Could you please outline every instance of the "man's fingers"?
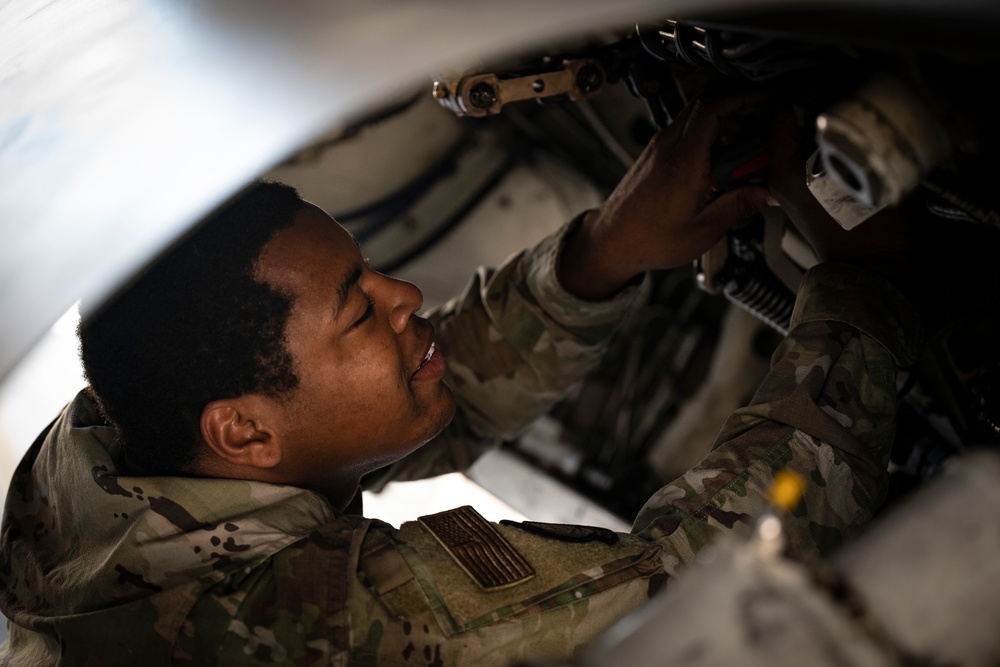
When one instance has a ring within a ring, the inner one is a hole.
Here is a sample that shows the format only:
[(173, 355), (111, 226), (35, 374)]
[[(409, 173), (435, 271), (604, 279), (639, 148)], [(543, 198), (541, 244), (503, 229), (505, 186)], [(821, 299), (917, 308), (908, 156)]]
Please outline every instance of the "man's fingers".
[(690, 109), (690, 114), (687, 120), (684, 136), (686, 141), (690, 139), (697, 146), (708, 146), (713, 143), (717, 135), (721, 119), (739, 113), (748, 112), (758, 108), (768, 99), (769, 95), (761, 90), (750, 93), (741, 93), (709, 98), (710, 97), (699, 98), (684, 110)]
[(756, 109), (769, 100), (770, 94), (766, 90), (736, 93), (705, 99), (706, 104), (710, 106), (712, 112), (721, 117), (740, 112), (750, 111)]

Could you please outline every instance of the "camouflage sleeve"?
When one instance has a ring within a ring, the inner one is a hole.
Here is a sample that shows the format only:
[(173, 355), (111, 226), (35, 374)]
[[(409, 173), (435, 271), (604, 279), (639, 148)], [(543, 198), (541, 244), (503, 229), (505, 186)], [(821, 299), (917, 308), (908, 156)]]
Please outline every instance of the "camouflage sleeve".
[(468, 468), (479, 456), (505, 438), (512, 438), (549, 409), (601, 359), (610, 337), (628, 309), (641, 300), (642, 286), (629, 287), (607, 301), (583, 301), (563, 290), (556, 277), (556, 263), (567, 234), (581, 220), (580, 216), (530, 249), (510, 257), (498, 270), (479, 269), (461, 295), (428, 314), (436, 329), (437, 342), (447, 361), (446, 381), (456, 396), (458, 410), (455, 419), (442, 434), (407, 458), (367, 479), (364, 487), (377, 490), (390, 480), (417, 479)]
[(736, 411), (723, 426), (712, 452), (702, 462), (649, 500), (636, 519), (632, 532), (669, 543), (675, 565), (691, 560), (698, 549), (728, 529), (748, 528), (761, 509), (776, 472), (786, 468), (798, 473), (807, 481), (804, 498), (794, 511), (789, 528), (790, 545), (801, 554), (828, 553), (865, 522), (886, 496), (888, 458), (894, 437), (898, 367), (914, 364), (922, 348), (922, 328), (916, 311), (886, 280), (855, 268), (826, 263), (809, 270), (799, 292), (790, 333), (774, 354), (771, 370), (748, 407)]

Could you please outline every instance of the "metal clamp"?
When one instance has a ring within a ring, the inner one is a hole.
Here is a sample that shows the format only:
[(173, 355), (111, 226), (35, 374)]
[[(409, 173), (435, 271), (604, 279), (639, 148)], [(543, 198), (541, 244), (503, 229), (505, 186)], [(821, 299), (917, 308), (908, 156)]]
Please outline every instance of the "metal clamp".
[(463, 76), (456, 79), (446, 78), (434, 82), (433, 95), (443, 105), (459, 116), (483, 117), (498, 114), (505, 104), (532, 99), (541, 99), (564, 94), (574, 101), (589, 98), (599, 93), (606, 80), (606, 74), (603, 66), (598, 60), (587, 58), (564, 60), (561, 69), (503, 78), (494, 73), (482, 73)]

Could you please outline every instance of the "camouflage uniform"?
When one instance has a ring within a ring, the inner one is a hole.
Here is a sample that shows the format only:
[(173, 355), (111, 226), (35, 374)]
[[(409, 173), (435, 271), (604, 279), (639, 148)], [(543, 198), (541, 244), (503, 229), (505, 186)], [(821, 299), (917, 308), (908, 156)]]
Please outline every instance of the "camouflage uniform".
[[(484, 521), (467, 507), (405, 523), (400, 529), (351, 513), (338, 516), (319, 495), (297, 488), (234, 480), (128, 476), (119, 451), (85, 392), (76, 399), (32, 447), (15, 475), (6, 504), (0, 558), (0, 598), (11, 623), (3, 664), (120, 665), (504, 665), (521, 661), (566, 658), (661, 588), (704, 546), (724, 533), (748, 529), (776, 472), (791, 467), (810, 482), (792, 522), (793, 546), (804, 554), (829, 551), (868, 519), (885, 493), (887, 458), (893, 435), (897, 365), (913, 363), (921, 348), (917, 319), (906, 301), (878, 277), (828, 264), (811, 270), (801, 289), (791, 333), (775, 355), (773, 369), (751, 404), (726, 422), (714, 451), (692, 470), (654, 495), (639, 514), (630, 535), (588, 527)], [(439, 341), (451, 365), (448, 380), (461, 398), (461, 415), (441, 437), (387, 473), (398, 479), (463, 468), (488, 447), (543, 412), (598, 359), (610, 334), (635, 296), (634, 288), (606, 303), (582, 303), (560, 290), (553, 276), (558, 234), (490, 274), (480, 272), (463, 296), (435, 314)]]

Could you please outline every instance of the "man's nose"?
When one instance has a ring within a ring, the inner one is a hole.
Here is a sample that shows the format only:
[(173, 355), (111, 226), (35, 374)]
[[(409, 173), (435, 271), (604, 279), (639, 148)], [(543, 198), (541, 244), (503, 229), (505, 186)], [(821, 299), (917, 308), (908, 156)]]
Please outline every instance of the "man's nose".
[(389, 282), (388, 287), (391, 292), (390, 324), (396, 333), (402, 333), (407, 326), (411, 316), (419, 311), (423, 303), (423, 295), (419, 288), (412, 283), (394, 278), (386, 277)]

